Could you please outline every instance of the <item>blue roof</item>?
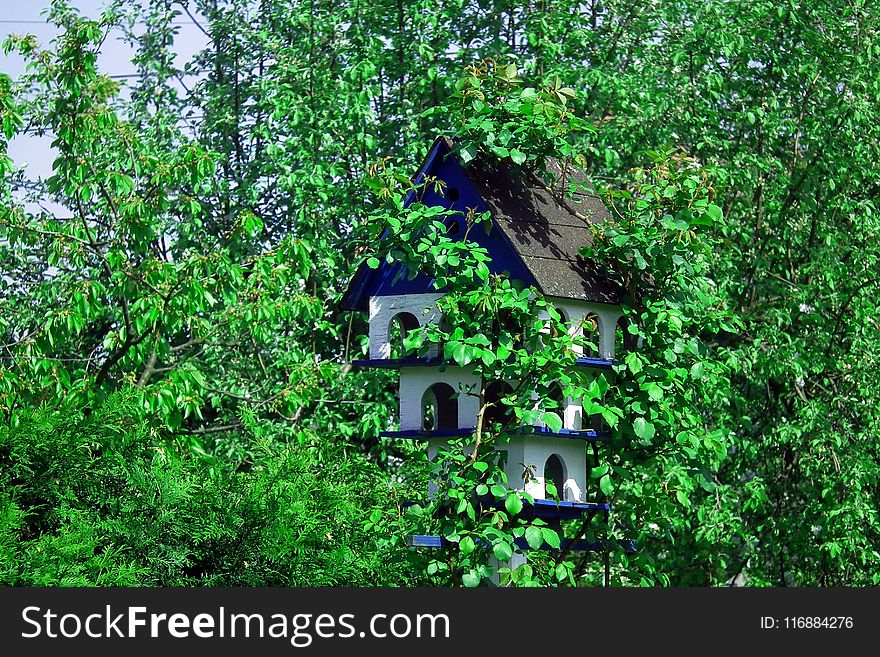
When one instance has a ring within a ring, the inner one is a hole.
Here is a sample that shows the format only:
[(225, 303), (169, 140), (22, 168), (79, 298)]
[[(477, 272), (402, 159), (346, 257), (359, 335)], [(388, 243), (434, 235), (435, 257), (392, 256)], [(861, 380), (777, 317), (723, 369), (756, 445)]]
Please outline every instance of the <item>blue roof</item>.
[[(595, 265), (585, 260), (577, 251), (591, 240), (587, 224), (548, 195), (534, 196), (534, 190), (521, 185), (515, 189), (511, 186), (515, 173), (495, 163), (485, 164), (470, 177), (454, 153), (450, 140), (441, 137), (435, 141), (413, 180), (414, 186), (419, 187), (428, 175), (441, 180), (447, 185), (442, 196), (432, 184), (422, 189), (420, 201), (426, 205), (461, 211), (460, 222), (471, 209), (478, 213), (491, 212), (493, 221), (473, 227), (467, 237), (487, 250), (491, 259), (489, 270), (497, 274), (503, 273), (527, 286), (535, 286), (546, 294), (612, 303), (617, 303), (615, 294), (596, 272)], [(367, 311), (370, 297), (434, 292), (433, 280), (420, 272), (411, 277), (401, 263), (389, 265), (383, 261), (375, 271), (362, 264), (351, 281), (341, 303), (342, 309)], [(581, 210), (600, 220), (608, 213), (597, 197), (581, 193)], [(404, 204), (408, 205), (415, 200), (415, 193), (411, 191)]]
[[(426, 187), (420, 201), (429, 206), (440, 206), (450, 209), (462, 209), (462, 221), (467, 210), (473, 208), (477, 214), (490, 210), (469, 180), (458, 159), (451, 155), (452, 151), (447, 140), (439, 137), (434, 143), (425, 161), (412, 182), (418, 187), (429, 174), (446, 182), (445, 195), (440, 195), (432, 184)], [(389, 265), (383, 261), (378, 269), (374, 270), (362, 265), (353, 278), (342, 301), (342, 308), (349, 310), (367, 310), (369, 297), (434, 292), (433, 280), (420, 272), (411, 279), (402, 264)], [(488, 250), (491, 258), (490, 269), (493, 273), (506, 273), (512, 278), (524, 281), (526, 285), (535, 284), (534, 279), (500, 230), (493, 230), (491, 224), (484, 224), (471, 230), (468, 238)], [(414, 192), (410, 192), (404, 204), (408, 205), (414, 201)], [(458, 196), (454, 202), (450, 198), (450, 192), (454, 188)]]

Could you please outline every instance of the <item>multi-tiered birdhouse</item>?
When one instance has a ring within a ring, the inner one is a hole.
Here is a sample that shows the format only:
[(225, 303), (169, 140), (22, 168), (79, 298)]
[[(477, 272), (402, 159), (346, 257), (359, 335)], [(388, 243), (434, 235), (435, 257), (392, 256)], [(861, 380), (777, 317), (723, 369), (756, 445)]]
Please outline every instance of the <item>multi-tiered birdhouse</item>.
[[(549, 159), (546, 178), (527, 176), (506, 161), (478, 158), (463, 166), (446, 138), (437, 139), (413, 181), (416, 187), (429, 178), (444, 182), (442, 195), (433, 184), (421, 191), (420, 202), (462, 212), (447, 219), (449, 236), (465, 235), (467, 211), (491, 212), (491, 224), (477, 224), (467, 238), (485, 248), (491, 258), (490, 269), (537, 288), (556, 307), (573, 336), (591, 330), (590, 341), (598, 346), (598, 353), (579, 353), (575, 366), (594, 369), (610, 368), (615, 354), (615, 335), (620, 343), (620, 291), (603, 276), (598, 265), (582, 257), (579, 249), (591, 242), (591, 232), (583, 217), (598, 224), (609, 216), (600, 199), (589, 191), (582, 173)], [(376, 270), (363, 266), (352, 280), (343, 301), (344, 309), (369, 312), (369, 358), (352, 364), (399, 369), (399, 429), (383, 435), (426, 439), (431, 453), (452, 436), (471, 435), (476, 429), (479, 397), (460, 393), (481, 388), (471, 368), (443, 362), (440, 353), (423, 358), (405, 357), (401, 339), (410, 331), (442, 320), (436, 303), (443, 294), (424, 273), (409, 277), (400, 264), (383, 264)], [(551, 407), (562, 408), (563, 427), (554, 430), (540, 423), (514, 431), (506, 449), (505, 467), (510, 486), (529, 493), (536, 502), (523, 511), (550, 520), (581, 517), (584, 513), (607, 510), (609, 506), (590, 501), (585, 494), (589, 472), (586, 442), (607, 439), (596, 417), (585, 417), (579, 399), (562, 399), (561, 388)], [(486, 385), (486, 401), (504, 394), (504, 381)], [(549, 499), (545, 483), (553, 482), (559, 499)], [(534, 474), (523, 478), (524, 469)]]

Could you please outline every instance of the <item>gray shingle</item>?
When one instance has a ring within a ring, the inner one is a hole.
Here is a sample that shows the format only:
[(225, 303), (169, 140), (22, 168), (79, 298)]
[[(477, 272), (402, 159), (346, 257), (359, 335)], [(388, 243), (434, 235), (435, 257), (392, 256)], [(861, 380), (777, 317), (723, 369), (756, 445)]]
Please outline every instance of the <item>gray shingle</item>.
[(546, 177), (528, 173), (506, 162), (481, 158), (469, 163), (467, 175), (490, 209), (495, 225), (500, 229), (534, 277), (539, 289), (546, 295), (597, 302), (615, 304), (620, 303), (620, 288), (605, 277), (597, 265), (580, 255), (580, 249), (592, 243), (590, 224), (602, 223), (610, 216), (603, 203), (592, 191), (583, 172), (573, 168), (565, 168), (556, 160), (548, 159)]

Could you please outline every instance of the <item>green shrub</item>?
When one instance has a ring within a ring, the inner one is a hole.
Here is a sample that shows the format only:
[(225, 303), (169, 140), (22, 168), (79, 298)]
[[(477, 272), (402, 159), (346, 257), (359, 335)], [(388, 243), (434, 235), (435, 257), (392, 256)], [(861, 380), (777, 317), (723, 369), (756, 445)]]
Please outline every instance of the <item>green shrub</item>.
[(329, 453), (279, 441), (263, 442), (256, 450), (254, 464), (245, 472), (202, 461), (188, 449), (176, 450), (172, 442), (157, 435), (126, 394), (117, 394), (92, 412), (68, 408), (39, 408), (22, 412), (13, 427), (0, 427), (0, 583), (6, 585), (121, 586), (237, 586), (397, 585), (409, 583), (405, 558), (388, 558), (387, 547), (377, 546), (377, 533), (364, 530), (367, 511), (390, 494), (386, 476), (360, 458), (331, 448)]

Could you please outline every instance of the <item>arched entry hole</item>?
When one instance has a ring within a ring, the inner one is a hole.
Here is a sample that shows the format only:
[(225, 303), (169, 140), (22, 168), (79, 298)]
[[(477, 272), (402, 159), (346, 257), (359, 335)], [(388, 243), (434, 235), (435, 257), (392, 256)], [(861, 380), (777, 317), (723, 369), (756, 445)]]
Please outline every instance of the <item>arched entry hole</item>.
[(515, 417), (512, 407), (505, 404), (501, 399), (512, 392), (512, 387), (507, 383), (503, 381), (494, 381), (486, 388), (485, 397), (485, 402), (487, 407), (484, 413), (484, 425), (490, 426), (498, 422), (506, 427), (512, 423)]
[(422, 429), (428, 431), (454, 429), (458, 428), (458, 403), (455, 397), (455, 390), (449, 385), (445, 383), (436, 383), (427, 389), (422, 397)]
[(615, 358), (619, 360), (623, 358), (627, 352), (635, 349), (637, 340), (636, 336), (630, 333), (629, 328), (631, 323), (629, 319), (622, 315), (616, 322), (615, 331)]
[(563, 495), (566, 478), (565, 466), (563, 460), (557, 455), (553, 453), (547, 460), (545, 464), (543, 473), (545, 489), (545, 499), (558, 499)]
[(599, 348), (601, 343), (600, 341), (601, 337), (599, 327), (600, 325), (598, 316), (594, 313), (588, 313), (585, 317), (583, 323), (583, 336), (585, 343), (584, 350), (585, 356), (592, 357), (598, 357), (600, 352)]
[[(504, 336), (508, 337), (514, 348), (519, 348), (525, 345), (525, 332), (523, 327), (520, 322), (513, 314), (510, 310), (502, 309), (493, 321), (492, 331), (500, 337)], [(534, 347), (534, 342), (527, 346), (530, 348)]]
[(568, 315), (565, 310), (559, 307), (555, 307), (554, 309), (559, 318), (558, 320), (554, 319), (548, 311), (542, 332), (547, 334), (553, 338), (557, 338), (565, 332), (568, 332), (569, 322)]
[(566, 399), (562, 387), (559, 383), (554, 382), (548, 388), (547, 395), (543, 407), (545, 412), (549, 412), (557, 414), (562, 422), (563, 429), (565, 427), (565, 419)]
[(461, 236), (464, 232), (463, 220), (459, 218), (450, 218), (445, 221), (446, 229), (446, 233), (447, 237), (455, 239)]
[(390, 349), (390, 358), (395, 359), (403, 358), (407, 353), (404, 342), (409, 332), (420, 327), (420, 323), (416, 316), (407, 312), (403, 312), (393, 316), (389, 323), (388, 338)]

